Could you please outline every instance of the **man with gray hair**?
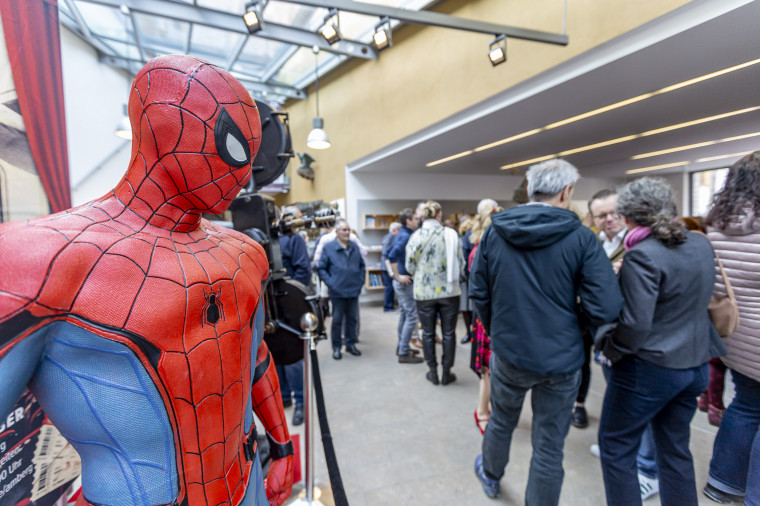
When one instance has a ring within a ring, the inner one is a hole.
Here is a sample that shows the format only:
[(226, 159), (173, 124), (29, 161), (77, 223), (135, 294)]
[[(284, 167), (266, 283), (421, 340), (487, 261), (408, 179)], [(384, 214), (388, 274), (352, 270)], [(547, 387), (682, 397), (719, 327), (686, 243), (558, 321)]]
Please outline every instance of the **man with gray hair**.
[(546, 506), (558, 505), (564, 473), (562, 466), (564, 441), (569, 429), (572, 409), (580, 381), (580, 368), (584, 360), (581, 324), (599, 325), (616, 320), (623, 302), (612, 267), (598, 239), (569, 208), (575, 185), (579, 177), (577, 169), (565, 160), (553, 159), (531, 167), (527, 173), (529, 204), (492, 214), (492, 224), (481, 239), (470, 277), (470, 297), (486, 333), (491, 339), (491, 395), (492, 411), (482, 444), (482, 454), (475, 460), (475, 471), (487, 495), (494, 498), (500, 494), (499, 483), (508, 462), (512, 434), (518, 422), (526, 391), (531, 390), (533, 414), (532, 433), (533, 452), (525, 499), (526, 504)]

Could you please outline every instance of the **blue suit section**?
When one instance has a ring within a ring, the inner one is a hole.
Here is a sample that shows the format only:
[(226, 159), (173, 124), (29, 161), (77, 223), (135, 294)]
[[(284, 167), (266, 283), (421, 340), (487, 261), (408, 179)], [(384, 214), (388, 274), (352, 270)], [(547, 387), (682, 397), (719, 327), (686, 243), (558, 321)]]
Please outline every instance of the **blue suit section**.
[[(2, 361), (3, 377), (9, 366), (22, 375), (17, 378), (22, 382), (34, 374), (29, 386), (52, 421), (80, 454), (84, 463), (82, 478), (89, 502), (104, 504), (147, 505), (172, 503), (178, 495), (178, 478), (173, 433), (162, 398), (142, 364), (131, 350), (124, 345), (101, 337), (68, 322), (54, 322), (38, 331), (11, 349)], [(114, 502), (114, 498), (122, 498), (121, 502)], [(97, 466), (86, 464), (97, 461)]]

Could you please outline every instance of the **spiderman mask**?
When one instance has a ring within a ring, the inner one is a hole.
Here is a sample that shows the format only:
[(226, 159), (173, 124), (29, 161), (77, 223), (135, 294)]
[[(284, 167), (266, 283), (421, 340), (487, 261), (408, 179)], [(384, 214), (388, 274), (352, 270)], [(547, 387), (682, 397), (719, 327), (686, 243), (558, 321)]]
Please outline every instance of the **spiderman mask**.
[(227, 72), (201, 60), (184, 56), (163, 56), (152, 61), (137, 74), (130, 92), (129, 115), (133, 131), (133, 147), (130, 168), (116, 191), (122, 201), (130, 202), (135, 198), (141, 201), (139, 214), (154, 218), (153, 223), (163, 227), (161, 216), (170, 222), (189, 224), (196, 221), (201, 212), (217, 214), (223, 212), (251, 177), (251, 163), (258, 149), (261, 136), (261, 124), (255, 103), (245, 88)]

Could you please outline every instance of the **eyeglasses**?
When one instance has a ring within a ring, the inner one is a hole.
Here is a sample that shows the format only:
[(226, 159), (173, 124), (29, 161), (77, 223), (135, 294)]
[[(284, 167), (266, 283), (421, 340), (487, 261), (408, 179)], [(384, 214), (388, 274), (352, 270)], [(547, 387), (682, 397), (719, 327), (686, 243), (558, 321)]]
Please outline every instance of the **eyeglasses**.
[(594, 219), (600, 220), (604, 220), (608, 218), (608, 217), (619, 218), (620, 216), (618, 213), (614, 212), (607, 212), (609, 213), (605, 213), (593, 216)]

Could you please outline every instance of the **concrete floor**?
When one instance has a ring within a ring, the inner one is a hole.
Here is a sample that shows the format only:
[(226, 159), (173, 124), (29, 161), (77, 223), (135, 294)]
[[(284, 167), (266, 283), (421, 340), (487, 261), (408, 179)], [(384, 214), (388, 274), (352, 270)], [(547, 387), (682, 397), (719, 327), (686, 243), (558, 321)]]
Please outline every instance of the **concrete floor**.
[[(473, 462), (480, 449), (482, 438), (473, 418), (478, 392), (478, 378), (469, 368), (469, 345), (457, 345), (456, 383), (445, 386), (435, 386), (425, 380), (426, 364), (399, 364), (395, 355), (397, 313), (383, 313), (381, 306), (362, 305), (361, 312), (360, 358), (344, 354), (342, 361), (332, 360), (330, 342), (321, 342), (317, 348), (330, 427), (346, 493), (351, 506), (412, 505), (461, 505), (524, 504), (524, 492), (531, 453), (530, 436), (531, 410), (527, 399), (512, 445), (511, 460), (501, 481), (501, 496), (495, 500), (487, 498), (473, 472)], [(598, 365), (594, 364), (591, 387), (586, 404), (591, 424), (585, 429), (571, 428), (565, 444), (565, 476), (560, 504), (577, 506), (606, 504), (599, 459), (590, 454), (589, 447), (596, 439), (605, 383)], [(700, 493), (706, 480), (716, 428), (708, 424), (706, 414), (697, 412), (692, 422), (691, 444), (701, 505), (714, 505)], [(329, 484), (318, 422), (315, 415), (315, 478), (318, 483)], [(654, 496), (645, 505), (660, 505), (659, 496)], [(462, 337), (464, 327), (460, 318), (457, 338)], [(303, 441), (303, 425), (294, 430)], [(288, 408), (286, 412), (289, 422), (294, 408)]]

